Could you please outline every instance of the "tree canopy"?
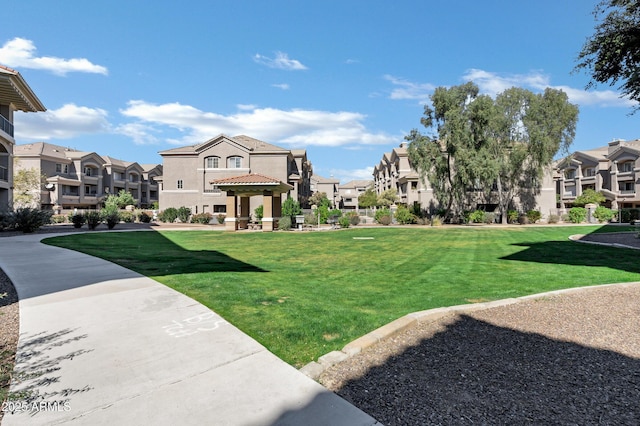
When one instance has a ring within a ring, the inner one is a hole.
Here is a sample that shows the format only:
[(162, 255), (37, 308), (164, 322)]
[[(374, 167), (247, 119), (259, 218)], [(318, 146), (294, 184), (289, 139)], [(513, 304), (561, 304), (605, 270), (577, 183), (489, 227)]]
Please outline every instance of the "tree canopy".
[(640, 101), (640, 2), (636, 0), (602, 0), (595, 8), (593, 14), (596, 20), (601, 20), (595, 28), (595, 33), (587, 39), (578, 56), (575, 70), (587, 70), (592, 76), (586, 88), (591, 88), (598, 83), (606, 83), (612, 86), (621, 83), (619, 88), (624, 96), (636, 101)]
[(578, 207), (583, 207), (587, 204), (594, 204), (598, 205), (602, 204), (606, 201), (606, 197), (601, 193), (587, 187), (582, 193), (582, 194), (576, 197), (572, 205)]
[(365, 192), (359, 195), (358, 200), (358, 204), (360, 208), (371, 208), (377, 206), (377, 195), (375, 191), (372, 187), (368, 187)]
[(498, 204), (503, 222), (507, 220), (507, 211), (516, 196), (523, 200), (531, 200), (540, 187), (543, 172), (560, 150), (567, 152), (574, 138), (578, 114), (577, 106), (570, 104), (567, 95), (559, 90), (547, 89), (540, 95), (521, 88), (510, 88), (497, 95), (495, 100), (486, 95), (480, 95), (478, 88), (474, 83), (470, 82), (459, 86), (437, 88), (431, 98), (434, 107), (426, 105), (421, 123), (437, 137), (429, 137), (414, 129), (406, 138), (410, 143), (408, 151), (410, 160), (420, 173), (423, 179), (427, 178), (441, 207), (445, 209), (445, 219), (460, 214), (466, 209), (476, 208), (471, 204), (481, 202)]

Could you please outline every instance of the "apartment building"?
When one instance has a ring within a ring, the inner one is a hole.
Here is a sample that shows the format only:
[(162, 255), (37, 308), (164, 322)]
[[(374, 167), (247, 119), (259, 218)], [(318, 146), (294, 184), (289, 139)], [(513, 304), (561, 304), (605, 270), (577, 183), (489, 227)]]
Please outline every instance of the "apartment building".
[(335, 207), (339, 206), (339, 180), (332, 177), (328, 178), (318, 175), (312, 174), (310, 178), (310, 189), (312, 194), (319, 193), (325, 193), (331, 204), (331, 207)]
[[(227, 214), (229, 207), (233, 207), (234, 212), (242, 212), (243, 217), (252, 213), (264, 200), (259, 196), (246, 197), (249, 204), (240, 206), (240, 199), (235, 200), (236, 206), (230, 206), (226, 191), (221, 189), (222, 184), (231, 189), (234, 185), (243, 185), (247, 187), (253, 184), (265, 183), (265, 189), (277, 182), (283, 184), (275, 186), (281, 189), (288, 188), (279, 201), (283, 202), (289, 196), (297, 200), (303, 208), (309, 207), (308, 202), (311, 192), (311, 183), (312, 167), (305, 150), (289, 150), (243, 135), (230, 137), (222, 134), (202, 143), (167, 150), (159, 152), (163, 159), (163, 175), (155, 178), (159, 185), (160, 209), (183, 206), (191, 208), (192, 213), (208, 212), (214, 214)], [(246, 178), (250, 175), (260, 175), (260, 183), (254, 178)]]
[(618, 139), (610, 142), (605, 146), (589, 150), (577, 151), (567, 158), (560, 161), (556, 164), (556, 173), (554, 177), (556, 184), (559, 206), (562, 212), (566, 209), (571, 207), (576, 197), (580, 196), (585, 189), (591, 189), (603, 193), (606, 199), (606, 204), (614, 209), (640, 207), (640, 140), (628, 141)]
[[(408, 143), (402, 143), (389, 153), (384, 153), (381, 160), (374, 168), (373, 174), (374, 180), (374, 189), (378, 195), (389, 189), (395, 189), (400, 203), (408, 206), (419, 205), (424, 212), (432, 213), (440, 206), (428, 181), (422, 183), (419, 173), (412, 165), (408, 159)], [(544, 220), (551, 213), (556, 213), (555, 186), (552, 166), (543, 175), (542, 181), (539, 189), (534, 192), (528, 193), (524, 192), (513, 199), (511, 208), (522, 211), (536, 209), (540, 211)], [(482, 191), (473, 189), (471, 182), (467, 199), (469, 211), (477, 208), (492, 212), (497, 208), (497, 194), (493, 193), (486, 194)]]
[(7, 210), (13, 207), (13, 161), (15, 141), (14, 136), (14, 111), (33, 112), (43, 112), (47, 110), (20, 74), (21, 73), (0, 65), (0, 210)]
[(373, 184), (373, 180), (352, 180), (352, 181), (339, 185), (338, 189), (339, 197), (339, 208), (345, 210), (358, 210), (358, 198), (363, 193)]
[(154, 179), (162, 173), (162, 165), (148, 165), (144, 167), (135, 162), (129, 162), (91, 152), (85, 152), (45, 142), (39, 142), (15, 146), (16, 168), (34, 170), (44, 178), (45, 184), (40, 193), (40, 208), (58, 211), (76, 209), (98, 209), (109, 194), (118, 194), (121, 189), (131, 193), (136, 202), (136, 207), (149, 207), (154, 201), (158, 202), (158, 186)]

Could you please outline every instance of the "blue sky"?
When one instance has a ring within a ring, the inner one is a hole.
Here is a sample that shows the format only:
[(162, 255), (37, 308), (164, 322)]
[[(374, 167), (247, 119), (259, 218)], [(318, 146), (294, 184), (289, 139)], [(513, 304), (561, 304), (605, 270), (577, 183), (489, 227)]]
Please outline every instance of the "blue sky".
[(422, 1), (337, 0), (313, 1), (128, 1), (114, 0), (107, 2), (30, 0), (9, 2), (3, 6), (5, 17), (0, 34), (0, 63), (19, 71), (47, 108), (47, 113), (15, 113), (17, 144), (44, 141), (140, 163), (161, 163), (158, 151), (203, 142), (221, 133), (231, 136), (245, 134), (289, 149), (305, 148), (317, 174), (339, 178), (343, 183), (353, 179), (371, 179), (371, 169), (414, 128), (419, 128), (423, 109), (435, 87), (458, 85), (470, 80), (479, 85), (482, 93), (495, 94), (515, 85), (540, 93), (546, 87), (562, 88), (581, 111), (573, 150), (588, 149), (605, 145), (614, 138), (632, 140), (640, 137), (637, 126), (640, 115), (629, 115), (634, 105), (606, 85), (585, 92), (588, 74), (572, 72), (577, 54), (596, 24), (591, 13), (598, 0), (542, 0), (535, 2), (494, 0)]

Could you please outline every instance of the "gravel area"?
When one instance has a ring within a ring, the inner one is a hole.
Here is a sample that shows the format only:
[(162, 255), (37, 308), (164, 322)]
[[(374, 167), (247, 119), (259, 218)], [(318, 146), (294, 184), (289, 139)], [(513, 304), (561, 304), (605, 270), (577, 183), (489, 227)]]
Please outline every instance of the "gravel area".
[[(0, 405), (3, 401), (4, 396), (8, 390), (15, 360), (15, 356), (19, 333), (19, 308), (17, 295), (11, 282), (4, 272), (0, 269), (0, 369)], [(0, 408), (0, 422), (3, 416), (3, 412)]]
[[(565, 294), (524, 301), (512, 305), (461, 314), (453, 314), (435, 322), (419, 324), (393, 336), (326, 370), (318, 381), (386, 425), (542, 424), (601, 425), (640, 425), (640, 283), (590, 288)], [(640, 248), (640, 240), (633, 234), (592, 234), (583, 238), (599, 242), (623, 244)]]

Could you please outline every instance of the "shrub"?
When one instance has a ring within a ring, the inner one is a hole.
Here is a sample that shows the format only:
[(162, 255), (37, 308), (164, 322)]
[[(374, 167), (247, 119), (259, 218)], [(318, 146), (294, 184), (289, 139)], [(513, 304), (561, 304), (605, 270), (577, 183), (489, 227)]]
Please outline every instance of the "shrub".
[(437, 215), (435, 215), (431, 217), (430, 224), (432, 226), (441, 226), (443, 222), (441, 216)]
[(621, 217), (621, 222), (624, 223), (630, 223), (639, 219), (640, 217), (640, 210), (636, 208), (627, 209), (629, 208), (625, 209), (621, 209), (620, 211)]
[(597, 206), (594, 212), (594, 217), (600, 222), (606, 222), (611, 220), (614, 216), (614, 212), (610, 209), (603, 206)]
[(286, 231), (290, 230), (292, 225), (291, 218), (288, 216), (285, 216), (281, 217), (278, 223), (278, 230), (281, 230)]
[(568, 222), (570, 221), (570, 217), (568, 213), (564, 213), (563, 215), (562, 213), (561, 220), (564, 222)]
[(31, 233), (37, 230), (42, 226), (50, 223), (50, 219), (52, 215), (52, 211), (36, 209), (28, 207), (16, 209), (14, 215), (15, 225), (15, 229), (20, 230), (24, 233)]
[(173, 223), (178, 217), (178, 212), (177, 208), (169, 207), (158, 214), (158, 218), (161, 222), (166, 223)]
[(120, 217), (121, 220), (126, 223), (133, 223), (135, 220), (135, 215), (131, 212), (127, 211), (123, 211), (119, 213)]
[(550, 214), (548, 218), (548, 223), (553, 224), (558, 223), (560, 219), (560, 218), (558, 215), (554, 214)]
[(387, 208), (382, 208), (377, 210), (376, 211), (374, 217), (375, 221), (382, 224), (381, 219), (383, 217), (388, 217), (389, 222), (385, 224), (387, 225), (391, 223), (391, 211)]
[(81, 228), (86, 222), (86, 216), (83, 214), (77, 213), (71, 216), (71, 221), (73, 224), (74, 228)]
[(67, 216), (59, 214), (55, 215), (54, 214), (51, 218), (51, 222), (56, 224), (65, 223), (67, 222)]
[(395, 213), (395, 217), (397, 222), (400, 224), (408, 224), (415, 223), (415, 215), (406, 207), (402, 205), (399, 205)]
[(484, 223), (486, 214), (486, 212), (481, 210), (476, 210), (468, 214), (468, 221), (474, 223)]
[(15, 223), (14, 214), (12, 211), (0, 211), (0, 230), (7, 230), (12, 229), (15, 227)]
[(518, 222), (519, 215), (517, 211), (513, 210), (508, 210), (507, 215), (507, 222), (513, 224)]
[(102, 219), (102, 217), (101, 212), (96, 211), (94, 210), (90, 210), (92, 211), (85, 212), (84, 217), (88, 227), (91, 230), (95, 230), (96, 227), (101, 223)]
[(213, 219), (213, 215), (207, 212), (203, 212), (205, 213), (196, 214), (191, 217), (191, 222), (194, 223), (205, 224), (209, 224), (212, 219)]
[(261, 205), (254, 210), (254, 214), (256, 219), (256, 221), (261, 221), (263, 217), (264, 213), (264, 207), (265, 206)]
[(341, 228), (349, 228), (350, 224), (350, 218), (347, 216), (341, 216), (338, 220), (338, 224), (339, 224)]
[(177, 209), (177, 218), (183, 223), (187, 223), (189, 222), (189, 218), (191, 214), (191, 209), (188, 208), (184, 206), (182, 206)]
[(526, 214), (528, 219), (530, 223), (536, 223), (541, 218), (541, 214), (539, 211), (535, 210), (529, 210)]
[(116, 209), (110, 208), (106, 208), (101, 211), (102, 220), (106, 223), (109, 230), (113, 229), (120, 221), (120, 212)]
[(138, 214), (138, 221), (142, 223), (150, 223), (152, 219), (152, 215), (150, 215), (147, 213), (143, 211)]
[(392, 220), (392, 219), (391, 215), (381, 215), (379, 219), (379, 223), (386, 226), (391, 224)]
[(493, 224), (495, 221), (496, 216), (495, 213), (491, 212), (486, 212), (485, 214), (484, 223), (489, 224)]
[(222, 214), (218, 214), (217, 216), (217, 220), (219, 224), (223, 224), (225, 222), (226, 216), (227, 215)]
[(525, 214), (520, 214), (518, 218), (518, 223), (521, 224), (527, 224), (529, 223), (529, 219), (527, 215)]
[(304, 223), (308, 225), (314, 225), (318, 223), (317, 220), (317, 215), (316, 215), (312, 213), (308, 213), (304, 215)]
[(357, 226), (360, 222), (360, 217), (357, 213), (353, 212), (352, 212), (348, 214), (347, 215), (350, 225)]
[(568, 216), (569, 214), (569, 221), (573, 223), (581, 223), (585, 221), (586, 220), (587, 212), (585, 208), (581, 207), (574, 207), (569, 210)]

